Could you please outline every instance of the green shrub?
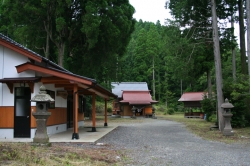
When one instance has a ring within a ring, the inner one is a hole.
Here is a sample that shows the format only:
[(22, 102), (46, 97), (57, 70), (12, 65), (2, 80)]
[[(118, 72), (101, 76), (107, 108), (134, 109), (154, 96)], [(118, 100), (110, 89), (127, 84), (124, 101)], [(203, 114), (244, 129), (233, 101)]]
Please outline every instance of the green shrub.
[(226, 81), (225, 84), (223, 91), (224, 93), (224, 98), (230, 100), (228, 101), (234, 105), (234, 108), (231, 109), (231, 113), (233, 114), (231, 121), (232, 128), (233, 127), (245, 127), (248, 125), (250, 125), (250, 120), (248, 115), (248, 111), (249, 111), (247, 108), (249, 104), (249, 96), (250, 98), (248, 91), (249, 93), (249, 77), (243, 76), (238, 76), (237, 80), (238, 81), (234, 83), (233, 81)]
[(173, 115), (175, 111), (174, 112), (174, 108), (169, 108), (168, 107), (167, 112), (169, 115)]
[(159, 112), (165, 112), (167, 109), (165, 105), (161, 105), (156, 108)]
[(107, 110), (108, 113), (112, 113), (112, 108), (110, 107), (108, 107)]
[(217, 115), (215, 114), (213, 114), (209, 117), (208, 121), (213, 122), (215, 123), (217, 120)]
[(201, 101), (202, 109), (206, 115), (206, 120), (209, 121), (212, 119), (210, 118), (216, 110), (216, 104), (215, 100), (211, 99), (206, 96), (203, 97), (205, 98)]

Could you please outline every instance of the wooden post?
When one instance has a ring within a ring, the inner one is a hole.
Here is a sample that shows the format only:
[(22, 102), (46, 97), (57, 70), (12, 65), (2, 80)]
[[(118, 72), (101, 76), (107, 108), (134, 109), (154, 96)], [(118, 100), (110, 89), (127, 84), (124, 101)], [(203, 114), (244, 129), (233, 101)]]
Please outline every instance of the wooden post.
[(96, 96), (94, 93), (92, 96), (92, 132), (96, 132), (96, 108), (95, 104)]
[(78, 92), (78, 87), (76, 83), (74, 86), (73, 92), (73, 96), (74, 110), (73, 108), (74, 113), (73, 111), (74, 115), (73, 113), (74, 119), (73, 117), (74, 121), (73, 128), (74, 129), (72, 137), (72, 139), (79, 139), (78, 128), (78, 94), (77, 90)]
[(105, 116), (104, 114), (105, 118), (105, 121), (104, 126), (108, 126), (107, 121), (107, 99), (105, 97)]

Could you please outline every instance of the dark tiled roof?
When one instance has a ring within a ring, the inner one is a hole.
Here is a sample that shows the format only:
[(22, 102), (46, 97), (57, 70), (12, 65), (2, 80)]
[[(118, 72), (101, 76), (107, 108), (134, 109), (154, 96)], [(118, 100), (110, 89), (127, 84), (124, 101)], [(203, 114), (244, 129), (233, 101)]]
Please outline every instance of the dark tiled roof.
[[(46, 63), (52, 67), (46, 67), (48, 68), (59, 71), (65, 73), (84, 79), (89, 80), (95, 84), (95, 88), (107, 94), (107, 93), (112, 97), (117, 97), (116, 95), (112, 93), (108, 90), (100, 85), (98, 85), (95, 79), (93, 79), (86, 77), (75, 74), (67, 70), (53, 62), (46, 58), (27, 48), (17, 42), (6, 36), (0, 33), (0, 38), (5, 41), (13, 45), (36, 56), (42, 58), (42, 61)], [(1, 80), (4, 81), (10, 81), (18, 81), (19, 78), (6, 78)], [(28, 81), (29, 79), (27, 78), (26, 80)], [(32, 81), (32, 78), (30, 78), (31, 80), (29, 81)], [(35, 81), (34, 79), (33, 81)], [(35, 77), (34, 78), (35, 80)]]
[[(96, 80), (89, 78), (77, 75), (67, 70), (53, 62), (46, 58), (31, 50), (27, 48), (10, 38), (0, 33), (0, 38), (4, 40), (9, 43), (10, 43), (26, 51), (27, 51), (32, 54), (41, 58), (42, 58), (42, 60), (50, 65), (53, 69), (60, 70), (64, 72), (69, 73), (72, 75), (83, 78), (83, 79), (87, 79), (92, 81), (96, 83)], [(50, 68), (49, 66), (48, 68)]]
[(71, 73), (71, 72), (65, 69), (53, 62), (42, 56), (35, 52), (31, 50), (26, 47), (25, 47), (19, 43), (8, 37), (0, 33), (0, 38), (6, 41), (7, 42), (12, 44), (19, 48), (20, 48), (30, 53), (43, 59), (43, 61), (44, 61), (50, 64), (50, 65), (55, 67), (61, 70)]
[(13, 78), (6, 78), (0, 79), (0, 82), (3, 83), (11, 82), (15, 83), (26, 82), (36, 82), (40, 81), (41, 78), (39, 77), (17, 77)]
[(0, 33), (0, 38), (8, 42), (13, 44), (18, 47), (23, 49), (33, 54), (42, 58), (44, 58), (42, 56), (31, 50), (18, 43), (12, 39)]

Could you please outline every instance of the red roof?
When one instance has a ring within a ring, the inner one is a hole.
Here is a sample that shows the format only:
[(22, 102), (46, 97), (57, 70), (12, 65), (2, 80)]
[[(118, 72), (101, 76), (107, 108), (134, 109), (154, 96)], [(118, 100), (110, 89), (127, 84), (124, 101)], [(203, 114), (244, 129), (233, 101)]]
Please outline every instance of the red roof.
[(185, 92), (178, 101), (202, 101), (203, 100), (204, 92)]
[(124, 103), (129, 103), (131, 105), (149, 105), (153, 103), (157, 103), (159, 101), (152, 100), (151, 96), (148, 90), (146, 91), (123, 91), (122, 98), (124, 99), (119, 102)]

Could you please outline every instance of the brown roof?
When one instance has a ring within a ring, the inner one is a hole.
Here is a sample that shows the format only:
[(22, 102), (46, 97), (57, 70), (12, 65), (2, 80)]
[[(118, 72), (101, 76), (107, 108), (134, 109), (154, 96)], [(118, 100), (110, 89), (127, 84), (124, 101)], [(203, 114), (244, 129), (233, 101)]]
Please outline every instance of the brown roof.
[(78, 84), (78, 86), (88, 91), (96, 93), (96, 94), (105, 98), (112, 97), (112, 98), (116, 98), (117, 97), (116, 95), (97, 84), (95, 80), (84, 77), (79, 76), (74, 74), (59, 70), (51, 68), (47, 68), (40, 66), (28, 62), (17, 66), (16, 67), (18, 73), (25, 71), (30, 70), (47, 74), (54, 76), (55, 77), (45, 78), (47, 77), (42, 78), (42, 81), (45, 81), (52, 80), (52, 82), (56, 83), (56, 79), (62, 82), (64, 81), (57, 78), (61, 78), (65, 80), (68, 80), (68, 85), (74, 85), (74, 83)]
[(129, 103), (131, 105), (149, 105), (154, 103), (158, 103), (158, 101), (152, 100), (151, 96), (148, 90), (144, 91), (123, 91), (122, 98), (124, 99), (119, 102), (124, 103)]
[(202, 101), (203, 100), (204, 92), (185, 92), (178, 101)]

